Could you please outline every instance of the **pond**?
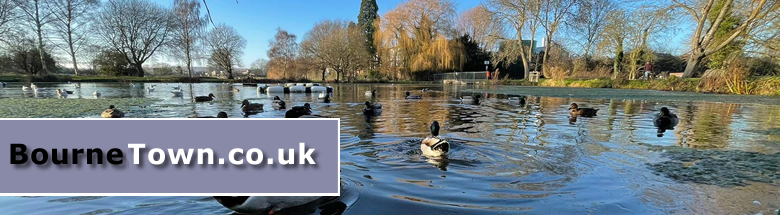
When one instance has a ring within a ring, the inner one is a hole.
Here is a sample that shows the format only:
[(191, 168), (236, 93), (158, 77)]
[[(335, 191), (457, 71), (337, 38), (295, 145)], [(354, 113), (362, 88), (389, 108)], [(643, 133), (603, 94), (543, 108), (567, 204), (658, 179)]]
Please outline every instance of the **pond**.
[[(627, 90), (560, 88), (369, 84), (335, 84), (331, 103), (318, 103), (316, 94), (277, 94), (291, 105), (312, 104), (314, 114), (341, 118), (341, 177), (350, 189), (341, 200), (348, 206), (344, 214), (513, 214), (522, 213), (545, 214), (776, 214), (780, 204), (780, 106), (777, 98)], [(107, 104), (116, 104), (130, 118), (174, 118), (215, 115), (222, 110), (232, 117), (243, 117), (239, 105), (243, 99), (266, 104), (265, 111), (248, 117), (281, 118), (285, 112), (273, 110), (270, 106), (272, 95), (257, 92), (254, 87), (216, 83), (188, 84), (157, 84), (153, 93), (144, 89), (150, 82), (134, 88), (122, 83), (83, 83), (79, 89), (70, 84), (37, 84), (47, 89), (40, 93), (27, 93), (21, 90), (21, 83), (12, 83), (0, 91), (0, 117), (98, 117)], [(0, 197), (0, 212), (11, 214), (147, 214), (232, 214), (210, 197)], [(441, 122), (442, 136), (451, 141), (452, 148), (447, 159), (428, 159), (420, 153), (419, 140), (431, 134), (428, 129), (433, 119)], [(659, 135), (652, 120), (662, 107), (667, 107), (681, 119), (676, 128)], [(581, 106), (600, 109), (597, 117), (570, 119), (567, 108), (573, 101)], [(375, 118), (365, 118), (361, 112), (365, 100), (373, 100), (383, 104), (383, 113)], [(482, 95), (481, 105), (462, 104), (458, 98), (463, 95)], [(193, 103), (191, 97), (211, 93), (216, 97), (214, 102)], [(516, 95), (528, 96), (526, 105), (510, 104), (506, 98)], [(58, 99), (54, 87), (75, 91), (67, 99)], [(407, 91), (424, 96), (422, 100), (405, 100), (402, 95)], [(182, 86), (184, 97), (172, 97), (173, 86)], [(366, 97), (364, 91), (377, 90), (376, 98)], [(92, 96), (96, 90), (102, 93), (100, 99)]]

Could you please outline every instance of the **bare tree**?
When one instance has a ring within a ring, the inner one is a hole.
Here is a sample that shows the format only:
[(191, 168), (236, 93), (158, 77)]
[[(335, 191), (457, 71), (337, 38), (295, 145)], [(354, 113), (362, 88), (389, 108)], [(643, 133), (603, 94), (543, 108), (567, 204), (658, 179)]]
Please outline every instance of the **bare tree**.
[(143, 77), (144, 73), (142, 65), (161, 47), (169, 40), (173, 24), (173, 20), (171, 11), (161, 6), (147, 0), (109, 0), (105, 4), (99, 14), (98, 29), (98, 33), (103, 39), (109, 47), (125, 55), (126, 60), (137, 70), (135, 75)]
[(211, 66), (223, 69), (228, 73), (228, 79), (233, 79), (232, 67), (241, 65), (241, 58), (247, 42), (234, 28), (223, 23), (218, 25), (207, 34), (205, 40), (211, 52), (209, 63)]
[(267, 76), (268, 67), (268, 63), (269, 63), (267, 59), (258, 59), (256, 60), (250, 64), (250, 72), (258, 76)]
[[(562, 20), (568, 15), (570, 9), (576, 4), (577, 0), (542, 0), (542, 10), (539, 17), (541, 24), (545, 30), (545, 42), (544, 53), (542, 57), (542, 65), (548, 66), (544, 63), (546, 63), (549, 55), (550, 49), (553, 45), (553, 38), (560, 25)], [(545, 73), (548, 71), (544, 71)]]
[(606, 25), (608, 14), (615, 10), (617, 5), (611, 0), (579, 0), (576, 11), (573, 11), (574, 15), (570, 17), (569, 22), (567, 22), (567, 26), (571, 29), (573, 34), (578, 36), (576, 40), (581, 43), (584, 50), (584, 56), (589, 57), (600, 37)]
[(492, 42), (489, 38), (492, 35), (496, 35), (501, 34), (504, 30), (503, 23), (497, 21), (498, 17), (486, 7), (483, 4), (465, 11), (460, 14), (457, 20), (456, 27), (460, 34), (467, 34), (472, 37), (474, 41), (476, 41), (480, 48), (487, 50), (493, 50), (494, 48)]
[(624, 51), (625, 41), (627, 37), (625, 32), (629, 32), (630, 27), (626, 22), (630, 17), (626, 11), (621, 9), (617, 9), (607, 16), (606, 23), (603, 33), (603, 39), (600, 41), (598, 49), (606, 51), (614, 51), (613, 66), (613, 79), (618, 78), (618, 77), (623, 69), (622, 63), (624, 56)]
[[(21, 18), (24, 24), (31, 28), (35, 32), (37, 33), (37, 48), (39, 53), (44, 53), (43, 34), (43, 28), (50, 20), (51, 11), (45, 10), (43, 3), (44, 0), (14, 0), (16, 6), (21, 12)], [(44, 59), (43, 55), (40, 55), (40, 61), (42, 66), (42, 70), (39, 74), (43, 75), (49, 72)]]
[(355, 28), (350, 29), (347, 21), (339, 20), (324, 20), (317, 23), (304, 37), (301, 47), (303, 54), (312, 56), (327, 68), (329, 68), (337, 72), (337, 81), (340, 81), (340, 77), (346, 76), (346, 72), (354, 72), (359, 65), (366, 65), (368, 54), (366, 50), (362, 45), (364, 40), (361, 38), (359, 29)]
[(297, 55), (298, 49), (298, 45), (296, 41), (296, 35), (290, 33), (278, 27), (277, 33), (273, 39), (269, 43), (270, 48), (267, 52), (269, 59), (279, 65), (275, 66), (281, 67), (283, 75), (282, 74), (282, 79), (287, 79), (287, 71), (294, 61)]
[[(780, 3), (775, 0), (671, 0), (674, 5), (687, 11), (697, 24), (692, 36), (691, 45), (691, 51), (688, 56), (687, 65), (684, 71), (683, 77), (688, 78), (693, 76), (695, 71), (704, 58), (718, 51), (723, 49), (740, 36), (744, 36), (748, 32), (755, 28), (766, 24), (768, 15), (780, 9)], [(716, 39), (716, 33), (727, 16), (730, 11), (741, 13), (737, 15), (744, 17), (744, 21), (737, 27), (725, 34), (724, 39)], [(719, 3), (723, 3), (723, 7), (713, 7)], [(714, 12), (718, 16), (708, 16)]]
[[(494, 12), (504, 21), (510, 24), (514, 29), (515, 36), (505, 38), (499, 34), (493, 37), (502, 42), (504, 47), (504, 51), (499, 51), (493, 58), (495, 62), (502, 62), (507, 65), (512, 63), (519, 57), (523, 65), (524, 77), (529, 79), (530, 71), (530, 63), (533, 52), (533, 48), (537, 45), (533, 41), (536, 31), (540, 24), (538, 18), (541, 12), (542, 0), (490, 0), (489, 5)], [(524, 38), (532, 41), (527, 45), (523, 43)], [(530, 35), (525, 34), (526, 30)]]
[(60, 43), (56, 45), (70, 56), (75, 75), (79, 75), (77, 56), (76, 54), (82, 46), (84, 41), (87, 37), (87, 30), (90, 20), (90, 15), (99, 5), (98, 0), (48, 0), (46, 6), (51, 13), (53, 22), (51, 25)]
[(17, 16), (16, 11), (15, 12), (16, 7), (15, 0), (0, 0), (0, 40), (5, 40), (6, 35), (10, 30), (9, 24), (16, 20)]
[(181, 56), (185, 62), (189, 77), (192, 77), (192, 68), (193, 58), (198, 48), (200, 38), (207, 24), (206, 19), (200, 16), (200, 4), (198, 0), (174, 0), (174, 6), (173, 11), (176, 21), (177, 28), (173, 33), (173, 44), (177, 54)]

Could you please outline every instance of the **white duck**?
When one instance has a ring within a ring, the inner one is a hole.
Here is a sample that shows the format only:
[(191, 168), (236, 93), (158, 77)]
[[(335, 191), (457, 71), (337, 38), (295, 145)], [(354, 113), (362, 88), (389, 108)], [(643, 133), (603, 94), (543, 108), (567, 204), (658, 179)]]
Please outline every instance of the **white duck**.
[(421, 150), (424, 155), (430, 157), (438, 157), (446, 155), (448, 153), (450, 146), (448, 142), (445, 139), (438, 137), (440, 128), (438, 122), (434, 121), (431, 126), (431, 132), (432, 136), (426, 138), (421, 141)]
[(180, 88), (171, 92), (174, 95), (172, 96), (179, 97), (183, 96), (183, 90), (181, 90)]

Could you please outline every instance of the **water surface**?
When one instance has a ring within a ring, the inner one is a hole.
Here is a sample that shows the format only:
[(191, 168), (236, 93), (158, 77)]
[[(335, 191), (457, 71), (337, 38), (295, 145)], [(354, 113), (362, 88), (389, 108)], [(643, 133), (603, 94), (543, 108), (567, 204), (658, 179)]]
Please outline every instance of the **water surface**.
[[(507, 87), (490, 88), (432, 85), (343, 84), (334, 86), (333, 103), (318, 103), (316, 94), (276, 94), (293, 106), (311, 103), (315, 114), (341, 118), (342, 178), (354, 189), (345, 214), (409, 213), (416, 214), (517, 214), (523, 212), (537, 214), (775, 214), (780, 205), (780, 111), (777, 98), (601, 89)], [(152, 98), (151, 104), (125, 107), (127, 117), (150, 118), (173, 118), (214, 115), (223, 110), (231, 117), (244, 117), (239, 106), (242, 99), (266, 104), (265, 112), (247, 117), (281, 118), (285, 112), (273, 110), (270, 105), (273, 96), (257, 92), (255, 88), (220, 84), (156, 84), (155, 92), (148, 92), (141, 87), (131, 88), (128, 84), (84, 83), (77, 89), (67, 84), (37, 84), (50, 90), (35, 94), (22, 92), (20, 84), (13, 83), (0, 91), (0, 110), (4, 101), (23, 99), (57, 100), (53, 87), (76, 91), (67, 98), (88, 101), (97, 99)], [(231, 214), (210, 197), (1, 197), (0, 212), (12, 214), (137, 214), (141, 213), (178, 214)], [(419, 153), (419, 139), (429, 135), (428, 127), (434, 119), (442, 123), (442, 136), (450, 140), (452, 148), (448, 159), (429, 159)], [(659, 137), (651, 119), (661, 107), (668, 107), (680, 117), (680, 125)], [(571, 102), (600, 109), (598, 117), (570, 119), (567, 108)], [(383, 114), (374, 118), (366, 118), (360, 112), (366, 99), (383, 103)], [(463, 95), (482, 95), (482, 105), (461, 104), (457, 98)], [(192, 97), (212, 93), (216, 96), (215, 102), (193, 103)], [(524, 105), (508, 104), (509, 95), (525, 95), (529, 101)], [(423, 100), (403, 100), (404, 91), (423, 95)], [(182, 86), (184, 97), (172, 97), (172, 86)], [(99, 117), (99, 111), (80, 114), (75, 117)], [(378, 97), (365, 97), (364, 91), (377, 90)], [(96, 98), (92, 95), (95, 90), (101, 91), (102, 97)]]

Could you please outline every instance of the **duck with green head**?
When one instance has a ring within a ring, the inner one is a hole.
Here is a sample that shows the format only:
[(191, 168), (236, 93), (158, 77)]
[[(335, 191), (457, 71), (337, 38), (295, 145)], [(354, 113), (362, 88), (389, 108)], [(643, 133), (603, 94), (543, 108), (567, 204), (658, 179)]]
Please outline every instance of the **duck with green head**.
[(368, 101), (364, 102), (365, 106), (363, 110), (364, 115), (369, 116), (371, 116), (381, 114), (382, 110), (382, 105), (379, 103), (372, 104)]
[(424, 155), (430, 157), (438, 157), (447, 155), (449, 151), (450, 147), (449, 143), (444, 139), (439, 137), (440, 127), (438, 121), (434, 121), (431, 125), (430, 129), (432, 136), (424, 138), (421, 142), (421, 150)]

